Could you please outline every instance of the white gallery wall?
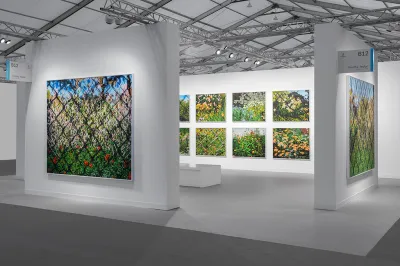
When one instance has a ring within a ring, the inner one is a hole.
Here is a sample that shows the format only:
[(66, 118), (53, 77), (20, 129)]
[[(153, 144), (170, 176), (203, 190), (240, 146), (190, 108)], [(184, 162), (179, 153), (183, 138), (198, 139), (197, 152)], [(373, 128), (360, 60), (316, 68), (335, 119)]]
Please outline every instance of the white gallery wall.
[[(336, 210), (346, 203), (353, 196), (367, 189), (376, 187), (378, 183), (378, 156), (375, 152), (375, 169), (360, 179), (354, 179), (350, 182), (347, 177), (349, 145), (347, 144), (349, 123), (347, 116), (348, 109), (347, 87), (346, 76), (352, 76), (375, 85), (375, 105), (378, 105), (378, 80), (377, 73), (379, 64), (375, 60), (375, 73), (338, 74), (338, 51), (365, 49), (369, 48), (364, 42), (337, 24), (320, 24), (315, 26), (315, 84), (316, 88), (315, 95), (315, 170), (314, 175), (315, 207), (319, 209)], [(375, 107), (375, 151), (378, 150), (378, 111)]]
[(16, 133), (17, 100), (17, 85), (9, 83), (0, 83), (0, 161), (7, 160), (16, 160)]
[[(30, 53), (27, 58), (33, 63), (33, 80), (30, 89), (23, 86), (18, 88), (27, 92), (19, 94), (18, 104), (27, 104), (25, 131), (25, 187), (26, 193), (62, 197), (88, 197), (109, 202), (161, 209), (170, 209), (179, 207), (179, 152), (178, 147), (179, 129), (179, 91), (179, 31), (175, 25), (164, 23), (156, 24), (62, 38), (33, 43), (27, 49)], [(47, 108), (46, 81), (53, 80), (86, 77), (91, 77), (122, 74), (133, 74), (133, 119), (132, 124), (133, 138), (132, 165), (134, 181), (47, 174), (46, 164), (47, 144)]]
[[(190, 128), (190, 156), (180, 156), (181, 163), (200, 164), (217, 164), (226, 169), (232, 169), (262, 171), (303, 173), (314, 173), (314, 154), (313, 150), (314, 144), (314, 68), (302, 68), (300, 69), (294, 69), (272, 70), (248, 72), (238, 72), (208, 75), (182, 76), (180, 79), (180, 94), (190, 95), (190, 123), (180, 123), (180, 128)], [(283, 90), (310, 90), (310, 122), (273, 122), (273, 105), (272, 92)], [(310, 160), (278, 159), (273, 159), (273, 128), (310, 128)], [(266, 129), (266, 158), (233, 158), (232, 153), (232, 128), (262, 128)], [(266, 92), (266, 122), (232, 122), (232, 93), (247, 92), (259, 92)], [(226, 148), (226, 157), (212, 157), (196, 156), (196, 128), (226, 128), (227, 139)], [(196, 94), (213, 94), (215, 93), (226, 93), (226, 122), (222, 122), (200, 123), (196, 122)]]
[(400, 120), (399, 116), (400, 112), (400, 62), (381, 62), (379, 65), (378, 80), (379, 78), (379, 107), (378, 137), (379, 147), (378, 153), (379, 159), (379, 178), (395, 178), (400, 179), (399, 163), (400, 139)]

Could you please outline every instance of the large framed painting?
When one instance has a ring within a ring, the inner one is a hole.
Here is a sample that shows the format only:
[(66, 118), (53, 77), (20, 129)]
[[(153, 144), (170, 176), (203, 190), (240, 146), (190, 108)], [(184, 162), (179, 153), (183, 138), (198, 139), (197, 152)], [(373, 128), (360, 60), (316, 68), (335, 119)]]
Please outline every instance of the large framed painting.
[(190, 129), (188, 128), (180, 128), (180, 136), (179, 140), (180, 146), (180, 155), (186, 155), (186, 156), (190, 155)]
[(306, 160), (310, 159), (310, 128), (273, 128), (273, 157), (280, 159), (301, 159)]
[(256, 128), (234, 128), (232, 132), (233, 138), (233, 157), (256, 158), (266, 158), (265, 147), (265, 138), (266, 140), (265, 133), (266, 129)]
[(55, 174), (96, 177), (125, 180), (132, 180), (132, 129), (132, 97), (133, 75), (117, 75), (115, 76), (106, 76), (47, 81), (47, 172)]
[(246, 92), (244, 93), (233, 93), (232, 114), (232, 122), (265, 122), (265, 114), (266, 96), (265, 92)]
[(348, 158), (348, 177), (351, 178), (362, 174), (375, 168), (375, 132), (374, 128), (375, 124), (374, 120), (374, 85), (359, 79), (347, 75), (348, 101), (348, 145), (349, 149)]
[(226, 122), (226, 94), (200, 94), (196, 96), (196, 122)]
[(188, 95), (180, 95), (179, 101), (180, 105), (179, 111), (180, 113), (180, 122), (190, 122), (190, 96)]
[(217, 156), (226, 157), (226, 128), (196, 128), (196, 155), (201, 156)]
[(289, 91), (273, 91), (273, 121), (278, 122), (282, 121), (291, 122), (305, 122), (309, 121), (310, 104), (309, 99), (309, 90), (293, 90)]

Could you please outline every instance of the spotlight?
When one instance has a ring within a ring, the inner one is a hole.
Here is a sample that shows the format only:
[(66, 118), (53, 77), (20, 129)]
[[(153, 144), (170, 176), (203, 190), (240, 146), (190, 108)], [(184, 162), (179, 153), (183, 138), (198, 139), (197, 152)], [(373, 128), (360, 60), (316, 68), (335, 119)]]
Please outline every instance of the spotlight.
[(224, 50), (228, 49), (228, 46), (225, 45), (223, 48)]
[(10, 44), (11, 42), (11, 40), (7, 40), (6, 43), (6, 44)]
[(257, 59), (254, 63), (256, 66), (260, 64), (261, 62), (258, 60)]
[(118, 18), (115, 19), (115, 24), (119, 26), (120, 25), (122, 24), (122, 19), (118, 17)]
[(114, 18), (110, 15), (108, 13), (105, 17), (105, 22), (110, 25), (111, 24), (115, 23), (114, 22)]
[(6, 41), (6, 39), (5, 38), (1, 38), (0, 41), (0, 43), (5, 43)]
[(276, 20), (277, 22), (278, 18), (276, 15), (276, 13), (273, 19), (275, 22)]
[(248, 62), (249, 60), (249, 58), (247, 56), (244, 60), (244, 62)]
[(252, 8), (252, 4), (251, 4), (250, 0), (249, 1), (249, 2), (247, 6), (247, 8)]
[(220, 49), (218, 49), (217, 51), (216, 49), (216, 54), (219, 55), (222, 53)]
[(230, 53), (229, 56), (229, 58), (234, 58), (235, 56), (235, 54), (234, 53)]
[(393, 30), (394, 30), (394, 26), (390, 24), (389, 25), (387, 31), (390, 32)]

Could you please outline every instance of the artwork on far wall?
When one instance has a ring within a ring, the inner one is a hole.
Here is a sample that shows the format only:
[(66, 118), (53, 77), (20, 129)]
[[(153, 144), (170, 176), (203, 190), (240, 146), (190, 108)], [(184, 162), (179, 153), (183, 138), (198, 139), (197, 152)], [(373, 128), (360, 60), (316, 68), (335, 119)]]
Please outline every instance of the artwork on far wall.
[(180, 117), (180, 122), (189, 122), (190, 120), (190, 96), (188, 95), (180, 95), (179, 101), (180, 105), (179, 107)]
[(353, 177), (373, 169), (375, 168), (375, 152), (374, 129), (374, 85), (347, 75), (347, 81), (349, 97), (349, 159), (349, 176)]
[(266, 101), (265, 92), (247, 92), (243, 93), (233, 93), (232, 116), (232, 122), (258, 122), (265, 121), (265, 109)]
[(190, 129), (188, 128), (180, 128), (180, 136), (179, 140), (180, 148), (180, 155), (190, 155)]
[(309, 90), (294, 90), (290, 91), (273, 91), (273, 121), (277, 122), (282, 121), (287, 121), (302, 122), (309, 121), (309, 114), (310, 110), (309, 101)]
[(202, 94), (196, 95), (196, 122), (226, 122), (226, 113), (225, 115), (226, 107), (226, 94)]
[(131, 157), (131, 143), (132, 95), (133, 79), (132, 75), (117, 75), (115, 76), (106, 76), (47, 81), (47, 172), (56, 174), (97, 177), (128, 180), (132, 180)]
[(226, 156), (226, 128), (196, 128), (196, 155), (205, 156)]
[(310, 159), (310, 129), (306, 128), (273, 128), (273, 158), (294, 159)]
[(266, 158), (265, 147), (265, 129), (257, 128), (234, 128), (232, 132), (233, 138), (233, 157)]

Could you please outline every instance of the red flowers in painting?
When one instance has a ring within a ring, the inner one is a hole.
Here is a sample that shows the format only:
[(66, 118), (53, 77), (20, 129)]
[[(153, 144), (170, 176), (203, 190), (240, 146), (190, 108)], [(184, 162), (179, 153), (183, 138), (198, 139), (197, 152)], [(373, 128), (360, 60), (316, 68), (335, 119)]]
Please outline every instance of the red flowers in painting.
[(85, 160), (84, 163), (85, 166), (89, 166), (89, 162)]
[(109, 154), (107, 154), (104, 156), (105, 160), (105, 161), (109, 161), (111, 155)]
[(54, 157), (52, 161), (54, 164), (57, 164), (58, 160), (57, 157)]

